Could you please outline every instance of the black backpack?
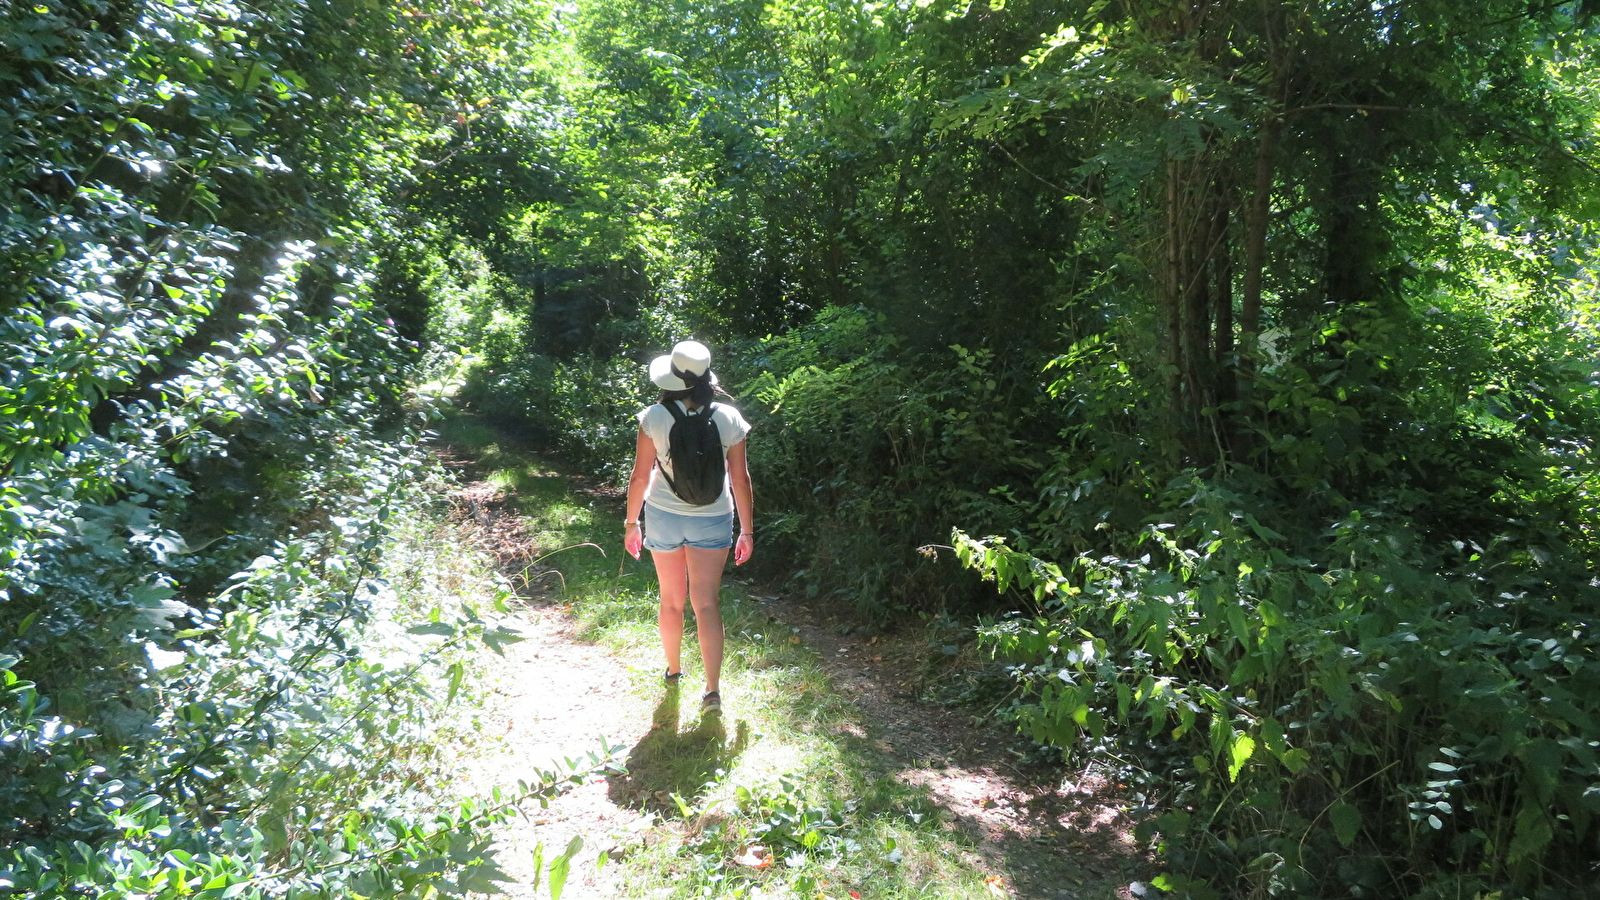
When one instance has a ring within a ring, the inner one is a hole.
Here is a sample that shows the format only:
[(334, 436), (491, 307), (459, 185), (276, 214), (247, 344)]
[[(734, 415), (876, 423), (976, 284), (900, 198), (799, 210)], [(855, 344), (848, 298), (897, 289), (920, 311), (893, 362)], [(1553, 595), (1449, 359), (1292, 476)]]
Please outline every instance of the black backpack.
[(693, 415), (681, 411), (677, 403), (669, 401), (663, 404), (675, 419), (669, 433), (668, 456), (675, 476), (668, 476), (663, 467), (662, 474), (674, 494), (689, 505), (704, 506), (713, 503), (722, 495), (726, 479), (726, 468), (720, 434), (713, 416), (714, 404), (709, 404)]

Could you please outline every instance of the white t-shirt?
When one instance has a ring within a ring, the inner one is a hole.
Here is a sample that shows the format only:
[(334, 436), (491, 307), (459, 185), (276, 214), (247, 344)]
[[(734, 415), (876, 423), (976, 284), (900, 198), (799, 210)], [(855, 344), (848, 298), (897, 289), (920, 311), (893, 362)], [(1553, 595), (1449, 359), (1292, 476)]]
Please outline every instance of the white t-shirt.
[[(636, 417), (643, 432), (655, 445), (658, 467), (651, 470), (651, 482), (646, 494), (645, 504), (675, 514), (698, 516), (724, 515), (734, 511), (731, 488), (726, 481), (721, 496), (711, 504), (700, 506), (688, 504), (674, 494), (664, 478), (660, 477), (660, 470), (673, 474), (669, 455), (669, 434), (674, 421), (672, 414), (658, 402), (641, 411)], [(718, 401), (713, 404), (712, 415), (718, 429), (725, 457), (729, 448), (745, 440), (751, 426), (733, 406)], [(680, 409), (687, 412), (687, 407), (680, 401), (672, 401), (678, 403)]]

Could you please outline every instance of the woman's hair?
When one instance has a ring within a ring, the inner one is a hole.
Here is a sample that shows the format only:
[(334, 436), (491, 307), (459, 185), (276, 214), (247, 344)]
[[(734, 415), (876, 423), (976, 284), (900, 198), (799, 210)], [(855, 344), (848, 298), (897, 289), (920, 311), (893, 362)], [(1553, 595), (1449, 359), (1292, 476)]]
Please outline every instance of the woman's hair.
[(702, 408), (708, 406), (719, 395), (725, 398), (732, 399), (730, 395), (719, 386), (710, 383), (709, 379), (703, 379), (690, 388), (679, 390), (662, 390), (658, 402), (664, 404), (670, 401), (679, 400), (687, 401), (697, 407)]

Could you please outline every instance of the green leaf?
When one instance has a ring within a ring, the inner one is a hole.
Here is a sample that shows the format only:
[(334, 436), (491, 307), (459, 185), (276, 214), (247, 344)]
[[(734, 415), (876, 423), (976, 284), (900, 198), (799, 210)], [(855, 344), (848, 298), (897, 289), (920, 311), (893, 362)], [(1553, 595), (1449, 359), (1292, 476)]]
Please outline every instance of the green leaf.
[(1245, 732), (1237, 732), (1232, 740), (1229, 749), (1230, 762), (1229, 769), (1229, 779), (1236, 782), (1243, 767), (1253, 754), (1256, 748), (1256, 741)]
[(1342, 846), (1347, 847), (1352, 846), (1361, 826), (1361, 815), (1359, 810), (1353, 805), (1340, 801), (1329, 807), (1328, 815), (1336, 837)]
[(1282, 725), (1276, 718), (1268, 717), (1260, 720), (1259, 727), (1263, 743), (1267, 750), (1281, 761), (1287, 750), (1284, 730)]
[(1513, 836), (1508, 849), (1507, 856), (1508, 861), (1513, 862), (1536, 856), (1551, 844), (1553, 833), (1549, 818), (1541, 808), (1526, 802), (1519, 810), (1516, 818)]
[(498, 626), (492, 629), (486, 629), (482, 635), (482, 639), (489, 648), (498, 655), (503, 655), (505, 646), (526, 639), (523, 635), (515, 629), (504, 626)]
[(160, 805), (162, 801), (160, 796), (151, 794), (143, 796), (134, 802), (127, 810), (128, 814), (133, 815), (137, 815), (152, 809)]
[(552, 900), (559, 900), (569, 875), (572, 860), (581, 849), (583, 842), (581, 836), (575, 836), (571, 840), (562, 854), (552, 861), (549, 871), (549, 886)]

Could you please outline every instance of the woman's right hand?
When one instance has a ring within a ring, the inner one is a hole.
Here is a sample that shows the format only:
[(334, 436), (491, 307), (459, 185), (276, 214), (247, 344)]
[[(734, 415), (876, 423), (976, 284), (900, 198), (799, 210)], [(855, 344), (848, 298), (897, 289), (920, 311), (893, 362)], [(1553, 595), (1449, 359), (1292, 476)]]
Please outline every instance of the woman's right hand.
[(625, 549), (635, 560), (639, 559), (642, 547), (642, 532), (639, 525), (634, 524), (625, 526), (625, 536), (624, 543)]

